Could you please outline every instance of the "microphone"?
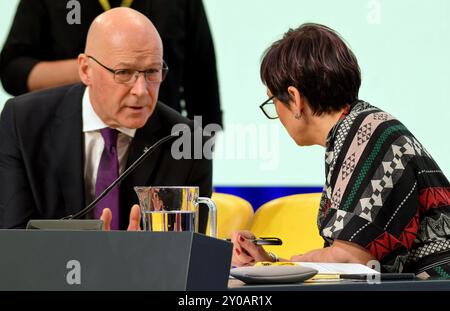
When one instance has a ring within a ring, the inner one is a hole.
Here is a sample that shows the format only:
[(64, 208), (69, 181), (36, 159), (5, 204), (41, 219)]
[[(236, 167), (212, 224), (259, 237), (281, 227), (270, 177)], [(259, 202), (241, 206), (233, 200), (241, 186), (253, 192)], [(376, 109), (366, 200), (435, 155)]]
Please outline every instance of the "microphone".
[(162, 138), (148, 148), (145, 148), (143, 154), (134, 162), (114, 181), (97, 197), (87, 206), (83, 209), (75, 214), (66, 216), (58, 220), (30, 220), (27, 225), (27, 229), (70, 229), (93, 230), (101, 230), (103, 226), (103, 222), (101, 220), (91, 219), (78, 219), (88, 213), (117, 185), (132, 172), (151, 154), (162, 144), (180, 135), (181, 131), (176, 131)]

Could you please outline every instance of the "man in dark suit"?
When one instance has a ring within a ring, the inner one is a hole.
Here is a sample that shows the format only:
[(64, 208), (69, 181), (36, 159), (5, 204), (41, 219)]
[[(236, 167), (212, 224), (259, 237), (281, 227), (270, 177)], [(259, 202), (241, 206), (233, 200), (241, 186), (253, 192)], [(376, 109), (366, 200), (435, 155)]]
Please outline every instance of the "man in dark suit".
[[(0, 118), (0, 228), (23, 228), (30, 218), (58, 218), (78, 212), (97, 195), (102, 162), (107, 151), (107, 140), (103, 134), (104, 129), (116, 133), (114, 148), (117, 169), (116, 176), (138, 158), (146, 148), (170, 133), (175, 124), (185, 124), (192, 128), (192, 122), (165, 105), (157, 102), (159, 87), (167, 70), (163, 58), (163, 49), (160, 37), (152, 23), (142, 14), (127, 8), (118, 8), (105, 12), (96, 18), (89, 29), (85, 53), (78, 56), (79, 72), (82, 84), (69, 85), (23, 95), (7, 101)], [(112, 219), (120, 220), (117, 225), (119, 229), (138, 229), (139, 207), (132, 205), (138, 202), (132, 186), (143, 185), (176, 185), (199, 186), (202, 197), (211, 195), (212, 171), (212, 162), (206, 158), (177, 160), (172, 157), (170, 143), (166, 143), (157, 150), (136, 170), (123, 181), (117, 194), (120, 208), (115, 214), (105, 208), (101, 216), (108, 228)], [(200, 232), (205, 230), (207, 212), (200, 214)], [(129, 214), (133, 224), (128, 227)]]

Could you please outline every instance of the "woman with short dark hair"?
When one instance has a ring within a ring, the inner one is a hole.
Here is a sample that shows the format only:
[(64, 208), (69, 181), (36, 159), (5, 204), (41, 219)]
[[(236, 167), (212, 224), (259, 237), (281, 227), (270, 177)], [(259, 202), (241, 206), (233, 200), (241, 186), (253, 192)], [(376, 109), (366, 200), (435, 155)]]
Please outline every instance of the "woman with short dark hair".
[[(371, 260), (379, 260), (383, 271), (394, 272), (413, 272), (424, 278), (432, 276), (450, 278), (450, 184), (432, 157), (404, 125), (389, 114), (359, 99), (358, 94), (361, 82), (360, 70), (355, 56), (338, 34), (333, 30), (320, 24), (305, 24), (294, 30), (290, 30), (267, 50), (262, 60), (261, 77), (270, 98), (259, 107), (269, 119), (279, 119), (295, 142), (300, 146), (319, 145), (326, 147), (325, 162), (326, 179), (318, 217), (319, 232), (325, 241), (326, 247), (290, 258), (295, 261), (367, 263)], [(277, 257), (252, 243), (253, 234), (249, 232), (235, 232), (232, 238), (234, 245), (232, 262), (235, 266), (250, 265), (258, 261), (275, 261)]]

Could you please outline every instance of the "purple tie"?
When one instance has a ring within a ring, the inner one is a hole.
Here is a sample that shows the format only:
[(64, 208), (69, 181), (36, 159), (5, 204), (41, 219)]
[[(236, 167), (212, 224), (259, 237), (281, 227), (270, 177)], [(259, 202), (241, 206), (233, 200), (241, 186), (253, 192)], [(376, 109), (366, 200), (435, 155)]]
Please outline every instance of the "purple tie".
[[(110, 128), (105, 128), (101, 130), (101, 134), (104, 140), (105, 144), (98, 169), (95, 190), (95, 194), (97, 198), (119, 175), (119, 165), (116, 144), (117, 146), (117, 140), (118, 134), (117, 130)], [(110, 208), (112, 213), (111, 230), (119, 230), (119, 188), (117, 185), (114, 189), (96, 205), (94, 214), (96, 219), (99, 219), (104, 208)]]

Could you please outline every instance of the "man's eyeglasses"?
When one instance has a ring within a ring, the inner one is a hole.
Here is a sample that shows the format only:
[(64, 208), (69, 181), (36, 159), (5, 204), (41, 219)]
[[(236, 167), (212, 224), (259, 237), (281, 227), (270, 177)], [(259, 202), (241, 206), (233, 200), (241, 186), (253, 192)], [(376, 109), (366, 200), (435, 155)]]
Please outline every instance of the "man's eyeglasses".
[(154, 67), (143, 71), (136, 70), (130, 69), (112, 69), (102, 64), (98, 60), (91, 56), (87, 55), (87, 57), (93, 60), (102, 67), (114, 75), (114, 81), (121, 84), (134, 84), (141, 73), (143, 73), (146, 81), (154, 83), (158, 83), (162, 82), (165, 78), (167, 74), (169, 69), (167, 65), (164, 61), (159, 65), (154, 65)]
[(279, 117), (276, 110), (274, 101), (273, 100), (275, 96), (272, 96), (259, 106), (267, 118), (271, 119), (275, 119), (279, 118)]

